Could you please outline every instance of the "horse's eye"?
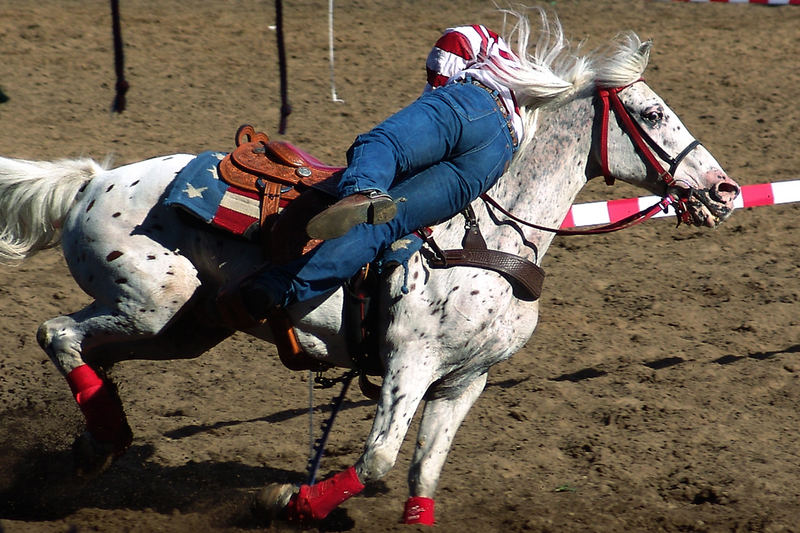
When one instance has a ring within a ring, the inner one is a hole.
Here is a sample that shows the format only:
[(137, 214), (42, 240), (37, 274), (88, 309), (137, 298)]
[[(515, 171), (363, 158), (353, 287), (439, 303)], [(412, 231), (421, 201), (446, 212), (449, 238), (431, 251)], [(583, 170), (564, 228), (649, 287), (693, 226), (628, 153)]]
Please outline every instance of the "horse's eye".
[(652, 107), (645, 110), (641, 113), (642, 118), (653, 124), (660, 122), (664, 117), (663, 111), (658, 107)]

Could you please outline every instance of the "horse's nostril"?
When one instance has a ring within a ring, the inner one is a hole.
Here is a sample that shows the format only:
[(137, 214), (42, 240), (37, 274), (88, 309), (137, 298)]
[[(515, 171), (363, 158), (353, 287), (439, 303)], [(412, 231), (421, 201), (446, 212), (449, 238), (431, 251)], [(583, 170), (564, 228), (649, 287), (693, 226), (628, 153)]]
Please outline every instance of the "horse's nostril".
[(715, 201), (724, 202), (732, 201), (734, 199), (739, 195), (740, 189), (735, 183), (724, 181), (715, 185), (710, 191), (712, 197)]

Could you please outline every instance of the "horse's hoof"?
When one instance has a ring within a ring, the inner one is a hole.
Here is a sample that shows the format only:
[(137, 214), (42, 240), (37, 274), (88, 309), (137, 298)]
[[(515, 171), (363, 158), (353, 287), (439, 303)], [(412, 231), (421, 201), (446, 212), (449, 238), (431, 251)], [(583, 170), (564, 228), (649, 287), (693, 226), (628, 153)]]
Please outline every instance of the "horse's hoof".
[(75, 465), (75, 472), (78, 477), (93, 477), (105, 471), (111, 464), (115, 456), (113, 444), (98, 441), (93, 437), (89, 431), (85, 431), (75, 439), (72, 448)]
[(286, 509), (292, 497), (296, 492), (296, 487), (291, 484), (270, 484), (265, 487), (255, 495), (252, 504), (252, 511), (254, 516), (260, 520), (269, 523), (274, 520), (286, 518)]

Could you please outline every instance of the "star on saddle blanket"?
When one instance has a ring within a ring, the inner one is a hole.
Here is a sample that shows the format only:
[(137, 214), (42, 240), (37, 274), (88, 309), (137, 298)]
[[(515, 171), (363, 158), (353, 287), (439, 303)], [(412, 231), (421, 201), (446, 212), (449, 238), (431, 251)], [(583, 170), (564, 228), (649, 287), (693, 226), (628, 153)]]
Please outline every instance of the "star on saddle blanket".
[(168, 188), (164, 203), (168, 206), (178, 206), (188, 211), (213, 226), (246, 238), (252, 238), (259, 228), (260, 210), (260, 202), (257, 194), (231, 186), (219, 179), (218, 172), (219, 163), (226, 154), (220, 152), (208, 151), (200, 154), (181, 170)]
[[(179, 207), (200, 218), (212, 226), (242, 237), (253, 240), (259, 228), (260, 220), (260, 202), (257, 194), (234, 187), (219, 179), (218, 172), (219, 163), (226, 154), (213, 151), (208, 151), (200, 154), (179, 171), (172, 183), (168, 186), (164, 204), (168, 206)], [(399, 239), (386, 249), (374, 263), (379, 272), (391, 269), (399, 265), (406, 267), (406, 275), (403, 286), (403, 292), (407, 292), (407, 261), (423, 246), (423, 240), (415, 233)]]
[[(260, 202), (257, 194), (234, 187), (219, 179), (218, 172), (219, 163), (226, 154), (213, 151), (208, 151), (200, 154), (183, 168), (168, 187), (164, 205), (181, 207), (213, 226), (246, 238), (252, 238), (259, 228), (260, 214)], [(413, 234), (400, 239), (391, 245), (375, 263), (382, 270), (400, 264), (405, 264), (412, 255), (422, 247), (422, 239)]]

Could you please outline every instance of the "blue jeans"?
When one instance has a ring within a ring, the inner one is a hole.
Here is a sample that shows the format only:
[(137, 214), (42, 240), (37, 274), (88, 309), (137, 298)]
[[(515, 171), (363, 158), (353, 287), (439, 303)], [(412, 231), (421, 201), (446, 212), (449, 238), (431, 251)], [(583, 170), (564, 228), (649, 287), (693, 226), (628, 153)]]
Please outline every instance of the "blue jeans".
[(392, 243), (422, 227), (429, 226), (448, 219), (462, 211), (470, 202), (489, 189), (505, 171), (515, 149), (505, 118), (494, 99), (485, 89), (469, 83), (452, 83), (424, 95), (368, 132), (359, 136), (348, 151), (348, 165), (341, 179), (339, 190), (341, 197), (365, 190), (376, 189), (389, 193), (397, 202), (398, 210), (394, 219), (384, 225), (359, 224), (342, 237), (323, 242), (315, 251), (287, 264), (270, 267), (258, 278), (275, 290), (276, 301), (285, 305), (315, 298), (338, 288), (366, 264), (374, 260)]

